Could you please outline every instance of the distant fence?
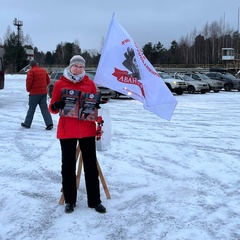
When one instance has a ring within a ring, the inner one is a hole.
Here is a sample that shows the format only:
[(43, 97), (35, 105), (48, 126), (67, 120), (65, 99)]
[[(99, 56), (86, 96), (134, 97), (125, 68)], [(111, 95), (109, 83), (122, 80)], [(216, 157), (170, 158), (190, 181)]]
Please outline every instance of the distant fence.
[(237, 69), (238, 67), (236, 65), (232, 64), (154, 64), (154, 67), (159, 68), (199, 68), (206, 69), (218, 67), (219, 68), (220, 68)]
[[(67, 66), (63, 65), (58, 65), (50, 66), (42, 65), (44, 66), (39, 66), (43, 68), (50, 74), (53, 72), (59, 71), (63, 71)], [(87, 67), (86, 70), (96, 70), (96, 67)]]
[[(189, 65), (183, 64), (155, 64), (153, 65), (156, 69), (157, 70), (163, 70), (169, 72), (174, 72), (193, 71), (204, 72), (209, 71), (210, 68), (226, 68), (232, 70), (232, 72), (236, 74), (239, 70), (239, 68), (235, 68), (233, 64), (187, 64)], [(64, 68), (68, 66), (64, 65), (43, 65), (40, 67), (42, 67), (50, 74), (53, 72), (59, 71), (63, 71)], [(86, 70), (95, 70), (98, 68), (94, 66), (90, 67), (92, 66), (88, 67), (87, 66)]]

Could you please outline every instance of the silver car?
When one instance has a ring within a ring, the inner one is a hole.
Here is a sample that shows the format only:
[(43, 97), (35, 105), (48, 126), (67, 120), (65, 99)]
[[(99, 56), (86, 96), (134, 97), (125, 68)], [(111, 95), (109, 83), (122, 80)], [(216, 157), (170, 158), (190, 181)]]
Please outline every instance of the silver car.
[(211, 91), (212, 89), (212, 91), (217, 93), (218, 92), (223, 89), (223, 82), (209, 78), (208, 76), (202, 73), (187, 73), (185, 74), (191, 77), (196, 80), (202, 81), (208, 83), (209, 87), (209, 91)]
[(184, 80), (186, 82), (187, 86), (187, 92), (191, 94), (197, 93), (198, 92), (204, 94), (209, 91), (209, 87), (207, 83), (200, 81), (194, 79), (184, 74), (180, 74), (176, 73), (174, 75), (175, 78)]

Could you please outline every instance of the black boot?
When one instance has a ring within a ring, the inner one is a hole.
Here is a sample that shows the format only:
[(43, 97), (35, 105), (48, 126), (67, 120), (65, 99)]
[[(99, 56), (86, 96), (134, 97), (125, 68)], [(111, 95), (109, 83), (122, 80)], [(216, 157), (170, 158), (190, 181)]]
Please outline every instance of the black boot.
[(91, 208), (95, 208), (96, 211), (100, 213), (106, 213), (106, 208), (100, 203), (95, 206), (88, 206)]
[(52, 130), (53, 128), (53, 124), (51, 124), (47, 126), (46, 129), (47, 130)]
[(21, 126), (28, 129), (31, 127), (29, 126), (28, 126), (24, 123), (21, 123)]
[(66, 203), (65, 209), (65, 213), (69, 213), (73, 212), (76, 205), (75, 203)]

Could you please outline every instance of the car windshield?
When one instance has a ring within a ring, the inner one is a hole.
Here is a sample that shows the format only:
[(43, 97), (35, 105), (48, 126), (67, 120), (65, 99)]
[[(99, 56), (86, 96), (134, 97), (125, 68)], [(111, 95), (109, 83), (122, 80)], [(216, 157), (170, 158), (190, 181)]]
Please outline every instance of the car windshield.
[(60, 72), (56, 74), (55, 79), (60, 79), (60, 78), (63, 74), (63, 72), (60, 73)]
[(92, 80), (94, 80), (94, 75), (92, 73), (86, 72), (86, 75)]
[(158, 72), (158, 74), (162, 77), (160, 78), (166, 79), (168, 79), (172, 78), (170, 75), (164, 72)]
[(195, 79), (191, 78), (192, 77), (185, 75), (183, 75), (181, 76), (182, 80), (187, 81), (195, 81)]
[(227, 78), (230, 78), (232, 80), (236, 80), (236, 79), (233, 75), (229, 73), (225, 73), (225, 76), (226, 74)]
[[(51, 79), (56, 79), (56, 80), (60, 79), (60, 78), (63, 74), (63, 72), (55, 72), (51, 74)], [(92, 73), (86, 72), (86, 75), (92, 80), (94, 80), (94, 75)]]
[(85, 72), (92, 74), (94, 77), (96, 75), (96, 71), (92, 70), (88, 70)]
[(203, 74), (199, 74), (199, 75), (202, 80), (206, 80), (210, 79), (207, 75)]
[(50, 77), (50, 78), (54, 79), (57, 73), (55, 72), (53, 72)]

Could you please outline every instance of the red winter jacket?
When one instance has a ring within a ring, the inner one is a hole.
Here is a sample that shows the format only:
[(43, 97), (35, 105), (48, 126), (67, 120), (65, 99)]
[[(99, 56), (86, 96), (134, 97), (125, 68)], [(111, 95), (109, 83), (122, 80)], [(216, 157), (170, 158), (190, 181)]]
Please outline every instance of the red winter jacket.
[[(91, 137), (96, 136), (96, 123), (92, 121), (85, 121), (75, 118), (60, 116), (59, 119), (57, 130), (57, 138), (59, 139), (74, 138), (78, 138)], [(89, 93), (97, 93), (96, 87), (93, 81), (89, 79), (89, 77), (85, 75), (83, 79), (79, 82), (75, 83), (63, 76), (56, 82), (55, 82), (51, 100), (49, 106), (49, 111), (54, 114), (56, 114), (60, 112), (58, 111), (53, 111), (51, 107), (51, 106), (54, 102), (59, 101), (61, 97), (62, 89), (77, 90)]]
[(47, 94), (47, 86), (49, 85), (50, 81), (49, 75), (47, 73), (44, 69), (39, 67), (38, 65), (34, 65), (29, 71), (26, 78), (26, 89), (31, 95), (42, 94)]

